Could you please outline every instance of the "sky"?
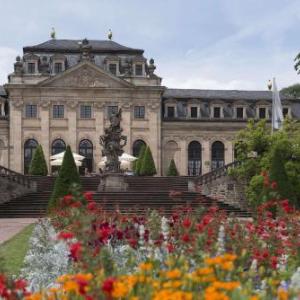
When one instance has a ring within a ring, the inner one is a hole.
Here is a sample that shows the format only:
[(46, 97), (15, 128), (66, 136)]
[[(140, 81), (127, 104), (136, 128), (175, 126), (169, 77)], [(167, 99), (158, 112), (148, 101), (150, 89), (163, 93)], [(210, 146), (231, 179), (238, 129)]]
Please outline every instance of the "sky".
[(300, 77), (293, 68), (295, 55), (300, 52), (299, 34), (300, 24), (300, 0), (147, 0), (53, 0), (49, 1), (27, 0), (0, 0), (0, 84), (6, 83), (8, 74), (12, 73), (16, 55), (22, 55), (22, 47), (41, 43), (49, 39), (51, 28), (55, 27), (57, 39), (107, 39), (107, 33), (110, 28), (113, 33), (113, 40), (125, 46), (144, 49), (146, 58), (154, 58), (157, 68), (155, 73), (163, 78), (163, 85), (172, 88), (219, 89), (265, 90), (269, 79), (276, 77), (279, 89), (300, 82)]

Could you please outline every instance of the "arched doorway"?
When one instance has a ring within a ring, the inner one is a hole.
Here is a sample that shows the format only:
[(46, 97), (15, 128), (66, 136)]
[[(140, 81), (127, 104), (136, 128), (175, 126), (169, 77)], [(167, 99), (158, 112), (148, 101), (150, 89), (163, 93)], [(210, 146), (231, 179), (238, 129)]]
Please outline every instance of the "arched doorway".
[(29, 139), (25, 141), (24, 146), (24, 174), (28, 174), (31, 161), (34, 155), (34, 153), (38, 145), (38, 142), (34, 139)]
[(224, 165), (224, 145), (222, 142), (218, 141), (217, 141), (212, 144), (212, 154), (211, 161), (212, 165), (212, 170), (223, 167)]
[(164, 173), (166, 175), (168, 171), (170, 164), (171, 160), (174, 159), (176, 166), (179, 172), (180, 161), (180, 157), (179, 153), (180, 149), (176, 141), (172, 140), (170, 141), (169, 141), (165, 144), (164, 151), (163, 161)]
[(54, 155), (62, 152), (66, 150), (66, 146), (65, 142), (61, 139), (57, 139), (55, 140), (54, 140), (52, 144), (51, 151), (52, 155)]
[(85, 157), (85, 158), (83, 161), (82, 165), (79, 169), (81, 175), (85, 174), (85, 168), (87, 168), (88, 172), (92, 172), (93, 170), (93, 145), (91, 141), (87, 139), (83, 139), (85, 140), (80, 141), (79, 146), (79, 154)]
[(188, 175), (191, 176), (196, 176), (201, 175), (202, 171), (201, 165), (202, 153), (202, 148), (200, 143), (196, 141), (191, 141), (188, 147)]
[(133, 156), (138, 157), (141, 149), (143, 147), (141, 146), (146, 146), (146, 144), (143, 140), (139, 139), (140, 140), (136, 140), (133, 144), (133, 148), (132, 150)]

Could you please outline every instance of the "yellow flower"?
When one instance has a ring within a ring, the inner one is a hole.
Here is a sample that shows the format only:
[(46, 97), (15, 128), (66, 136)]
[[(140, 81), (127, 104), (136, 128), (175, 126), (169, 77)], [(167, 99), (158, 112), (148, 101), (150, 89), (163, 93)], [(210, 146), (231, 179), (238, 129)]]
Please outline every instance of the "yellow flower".
[(79, 288), (78, 284), (74, 281), (69, 280), (71, 281), (66, 281), (63, 286), (63, 289), (68, 292), (72, 292), (73, 291), (77, 294), (79, 294)]
[(150, 271), (154, 268), (153, 267), (152, 263), (141, 263), (139, 266), (139, 267), (141, 271)]
[(278, 290), (277, 297), (278, 295), (278, 300), (288, 300), (288, 292), (281, 288)]
[(94, 276), (90, 273), (85, 274), (81, 273), (79, 273), (75, 275), (74, 278), (78, 280), (86, 281), (90, 281), (93, 277)]
[(42, 299), (42, 295), (40, 293), (36, 293), (29, 296), (27, 296), (26, 295), (25, 300), (41, 300)]
[(170, 279), (175, 279), (181, 277), (181, 271), (178, 269), (173, 269), (175, 270), (167, 271), (166, 273), (166, 277)]
[(128, 294), (129, 290), (126, 284), (120, 281), (117, 281), (113, 283), (113, 290), (112, 294), (113, 298), (119, 298), (124, 297)]

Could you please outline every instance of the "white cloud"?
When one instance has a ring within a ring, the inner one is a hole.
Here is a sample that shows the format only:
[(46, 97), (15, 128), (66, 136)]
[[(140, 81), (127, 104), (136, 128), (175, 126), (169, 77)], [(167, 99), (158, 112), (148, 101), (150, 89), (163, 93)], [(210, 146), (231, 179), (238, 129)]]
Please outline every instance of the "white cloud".
[(5, 47), (0, 47), (0, 84), (4, 84), (7, 83), (7, 75), (13, 72), (13, 64), (17, 55), (18, 55), (18, 51), (16, 49)]

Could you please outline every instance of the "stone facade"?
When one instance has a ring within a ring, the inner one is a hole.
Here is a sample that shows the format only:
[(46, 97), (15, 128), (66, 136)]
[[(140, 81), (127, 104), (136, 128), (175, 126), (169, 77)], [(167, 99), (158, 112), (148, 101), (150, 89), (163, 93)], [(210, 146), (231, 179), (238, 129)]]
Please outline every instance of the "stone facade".
[[(128, 140), (124, 150), (132, 155), (137, 153), (137, 141), (142, 141), (150, 146), (159, 175), (164, 175), (173, 157), (181, 175), (200, 175), (234, 160), (234, 141), (236, 133), (245, 126), (248, 118), (271, 118), (271, 92), (189, 90), (169, 89), (161, 85), (161, 78), (154, 74), (155, 67), (153, 59), (147, 60), (143, 55), (143, 50), (125, 47), (112, 41), (89, 41), (85, 39), (81, 41), (53, 39), (39, 45), (24, 48), (23, 56), (16, 59), (13, 73), (9, 75), (8, 83), (0, 91), (0, 164), (15, 171), (24, 173), (35, 143), (41, 143), (49, 166), (51, 156), (54, 152), (54, 141), (61, 140), (65, 145), (69, 144), (74, 152), (90, 153), (90, 171), (97, 172), (97, 165), (101, 158), (99, 139), (109, 122), (109, 113), (117, 108), (122, 108), (122, 127)], [(300, 118), (300, 100), (284, 98), (283, 102), (286, 114), (294, 118)]]

